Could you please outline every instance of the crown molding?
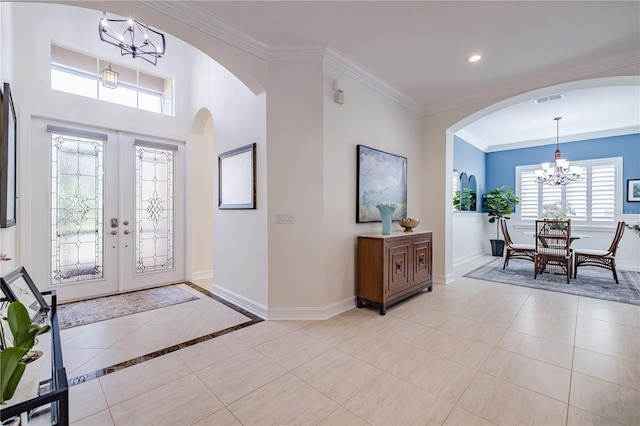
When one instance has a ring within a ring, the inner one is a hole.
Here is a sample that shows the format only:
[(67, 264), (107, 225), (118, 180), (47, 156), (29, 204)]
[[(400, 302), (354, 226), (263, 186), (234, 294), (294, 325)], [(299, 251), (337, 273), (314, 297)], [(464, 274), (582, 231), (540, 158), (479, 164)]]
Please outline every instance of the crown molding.
[(585, 65), (574, 67), (569, 67), (555, 72), (547, 73), (503, 84), (499, 90), (491, 89), (476, 91), (465, 96), (435, 102), (424, 108), (425, 115), (435, 114), (465, 106), (486, 102), (491, 103), (537, 89), (589, 78), (595, 78), (606, 73), (629, 67), (636, 66), (640, 73), (640, 51), (632, 54), (625, 54), (602, 59)]
[(171, 17), (208, 35), (231, 45), (241, 50), (268, 61), (271, 49), (267, 42), (260, 38), (240, 30), (236, 27), (203, 9), (194, 2), (173, 1), (167, 2), (139, 0), (144, 5)]
[[(540, 146), (555, 145), (557, 141), (555, 137), (540, 139), (536, 139), (513, 142), (497, 145), (491, 145), (467, 133), (463, 129), (455, 134), (466, 142), (487, 153)], [(638, 134), (640, 133), (640, 126), (634, 125), (620, 128), (615, 128), (597, 131), (580, 133), (568, 135), (563, 135), (563, 139), (561, 145), (566, 143), (620, 136)]]
[(414, 112), (420, 115), (424, 115), (424, 109), (423, 105), (409, 97), (381, 78), (372, 73), (351, 59), (334, 48), (329, 45), (325, 60), (325, 64), (343, 73), (373, 90), (378, 93), (396, 102)]
[(380, 94), (394, 101), (420, 115), (424, 115), (424, 107), (415, 100), (404, 94), (387, 82), (372, 73), (345, 55), (327, 45), (271, 46), (264, 40), (241, 30), (216, 16), (192, 2), (164, 2), (140, 0), (144, 5), (171, 17), (204, 33), (261, 59), (272, 62), (288, 61), (313, 62), (321, 62), (336, 69)]

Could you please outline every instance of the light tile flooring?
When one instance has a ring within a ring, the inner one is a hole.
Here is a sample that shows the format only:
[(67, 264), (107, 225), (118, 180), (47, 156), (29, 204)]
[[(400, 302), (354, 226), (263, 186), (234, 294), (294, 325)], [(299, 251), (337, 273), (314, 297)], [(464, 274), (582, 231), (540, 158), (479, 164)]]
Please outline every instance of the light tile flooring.
[[(385, 317), (373, 309), (353, 309), (327, 321), (265, 321), (70, 388), (71, 421), (78, 425), (178, 425), (301, 424), (352, 425), (370, 424), (393, 425), (411, 424), (458, 425), (640, 425), (640, 307), (469, 279), (460, 276), (489, 259), (485, 257), (456, 269), (456, 282), (424, 293), (388, 309)], [(88, 337), (121, 341), (120, 329), (106, 330), (97, 325)], [(83, 364), (68, 356), (65, 361), (81, 371)], [(161, 335), (150, 346), (173, 341)], [(186, 324), (190, 318), (175, 315), (175, 323)]]
[(185, 284), (179, 284), (180, 288), (196, 296), (198, 300), (174, 305), (77, 327), (61, 330), (64, 363), (69, 379), (80, 378), (89, 373), (130, 360), (221, 330), (251, 321), (248, 317), (220, 303)]

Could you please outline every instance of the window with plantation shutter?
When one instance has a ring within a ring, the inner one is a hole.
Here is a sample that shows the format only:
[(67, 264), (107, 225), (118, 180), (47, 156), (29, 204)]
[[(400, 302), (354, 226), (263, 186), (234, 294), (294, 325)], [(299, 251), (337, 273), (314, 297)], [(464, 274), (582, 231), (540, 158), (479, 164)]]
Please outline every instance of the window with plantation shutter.
[(602, 159), (581, 161), (572, 161), (571, 164), (582, 167), (585, 172), (582, 179), (576, 182), (572, 182), (564, 186), (551, 186), (538, 183), (534, 175), (535, 170), (539, 169), (540, 165), (516, 166), (517, 194), (520, 198), (520, 202), (517, 207), (516, 222), (530, 224), (532, 220), (543, 217), (544, 206), (558, 202), (567, 204), (574, 213), (568, 216), (576, 226), (613, 226), (617, 221), (620, 213), (622, 186), (621, 182), (622, 168), (622, 157)]
[(520, 220), (527, 221), (538, 219), (539, 201), (539, 186), (533, 170), (525, 170), (520, 173), (518, 181), (519, 183), (518, 187), (516, 188), (517, 194), (520, 198), (520, 202), (517, 207), (517, 211), (519, 212)]

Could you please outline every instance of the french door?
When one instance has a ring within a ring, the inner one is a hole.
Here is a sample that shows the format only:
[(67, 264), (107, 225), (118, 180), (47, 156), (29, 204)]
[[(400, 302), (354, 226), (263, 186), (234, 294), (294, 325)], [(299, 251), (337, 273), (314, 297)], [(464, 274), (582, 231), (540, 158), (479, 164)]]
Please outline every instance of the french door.
[(32, 253), (39, 259), (32, 267), (41, 279), (45, 277), (49, 288), (55, 288), (63, 301), (116, 293), (184, 280), (184, 146), (179, 143), (112, 130), (91, 128), (49, 120), (33, 119), (31, 153), (32, 164), (30, 199), (32, 208), (30, 213)]

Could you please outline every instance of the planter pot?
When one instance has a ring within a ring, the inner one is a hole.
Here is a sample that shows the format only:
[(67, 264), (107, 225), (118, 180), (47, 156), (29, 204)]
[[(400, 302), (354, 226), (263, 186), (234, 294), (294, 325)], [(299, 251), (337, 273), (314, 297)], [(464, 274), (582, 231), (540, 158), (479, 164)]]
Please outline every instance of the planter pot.
[(503, 240), (499, 240), (491, 239), (490, 241), (492, 250), (492, 254), (493, 256), (502, 257), (503, 255), (505, 243)]

